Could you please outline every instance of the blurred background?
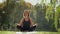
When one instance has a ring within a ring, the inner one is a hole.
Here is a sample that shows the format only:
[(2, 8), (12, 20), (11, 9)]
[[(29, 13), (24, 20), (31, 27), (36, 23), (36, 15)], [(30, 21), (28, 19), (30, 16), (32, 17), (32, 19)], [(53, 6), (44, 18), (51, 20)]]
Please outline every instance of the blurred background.
[(19, 23), (22, 17), (23, 17), (23, 13), (24, 9), (26, 9), (30, 10), (30, 16), (33, 20), (34, 22), (38, 23), (38, 25), (36, 29), (34, 30), (37, 31), (58, 31), (58, 30), (60, 27), (60, 0), (0, 0), (0, 31), (18, 31), (18, 29), (16, 27), (16, 23)]

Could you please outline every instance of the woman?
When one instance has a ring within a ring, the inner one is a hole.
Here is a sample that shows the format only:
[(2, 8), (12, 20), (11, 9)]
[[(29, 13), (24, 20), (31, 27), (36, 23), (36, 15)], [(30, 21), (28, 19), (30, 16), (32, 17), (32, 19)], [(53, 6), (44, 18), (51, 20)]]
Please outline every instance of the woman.
[(32, 31), (37, 27), (35, 26), (38, 25), (33, 23), (31, 17), (30, 19), (29, 15), (30, 17), (29, 10), (24, 10), (23, 17), (20, 22), (20, 24), (17, 24), (17, 28), (21, 30), (22, 31)]

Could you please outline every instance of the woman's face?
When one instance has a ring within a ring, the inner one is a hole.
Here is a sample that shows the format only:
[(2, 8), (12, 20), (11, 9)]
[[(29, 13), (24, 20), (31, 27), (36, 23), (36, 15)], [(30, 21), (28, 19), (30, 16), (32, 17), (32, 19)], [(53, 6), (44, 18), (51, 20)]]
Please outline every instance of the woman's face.
[(28, 14), (29, 16), (28, 12), (24, 12), (24, 17), (27, 18), (28, 18)]

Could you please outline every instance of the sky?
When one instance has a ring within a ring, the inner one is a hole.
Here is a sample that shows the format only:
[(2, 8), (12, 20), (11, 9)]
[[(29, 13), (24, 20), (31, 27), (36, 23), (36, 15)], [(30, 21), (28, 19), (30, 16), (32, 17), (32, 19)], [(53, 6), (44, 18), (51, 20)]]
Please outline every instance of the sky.
[(0, 0), (0, 3), (2, 3), (2, 0)]
[(0, 3), (4, 2), (6, 0), (0, 0)]
[[(42, 0), (24, 0), (25, 2), (29, 2), (33, 5), (36, 5), (37, 3), (41, 3)], [(0, 4), (1, 3), (5, 1), (7, 0), (0, 0)], [(46, 3), (49, 3), (49, 0), (46, 0)]]
[[(41, 0), (25, 0), (25, 2), (29, 2), (33, 5), (37, 5), (35, 4), (40, 3), (43, 1)], [(46, 0), (46, 3), (45, 1), (43, 2), (47, 4), (50, 3), (50, 0)]]
[(24, 1), (29, 2), (34, 5), (41, 2), (41, 0), (26, 0)]
[(0, 3), (2, 3), (7, 0), (0, 0)]

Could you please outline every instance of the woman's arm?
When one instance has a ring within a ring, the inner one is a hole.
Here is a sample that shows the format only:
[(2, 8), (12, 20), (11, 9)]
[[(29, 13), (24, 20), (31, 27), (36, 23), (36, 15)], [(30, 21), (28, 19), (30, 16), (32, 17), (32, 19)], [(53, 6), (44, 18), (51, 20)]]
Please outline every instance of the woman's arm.
[(19, 24), (16, 25), (22, 26), (23, 25), (22, 21), (23, 23), (23, 18), (22, 18)]
[(24, 25), (23, 24), (23, 17), (20, 22), (20, 26)]
[(32, 18), (30, 18), (30, 19), (31, 26), (35, 25), (34, 24), (32, 20)]
[(33, 26), (37, 26), (37, 23), (34, 23), (32, 20), (32, 18), (30, 18), (31, 28)]

